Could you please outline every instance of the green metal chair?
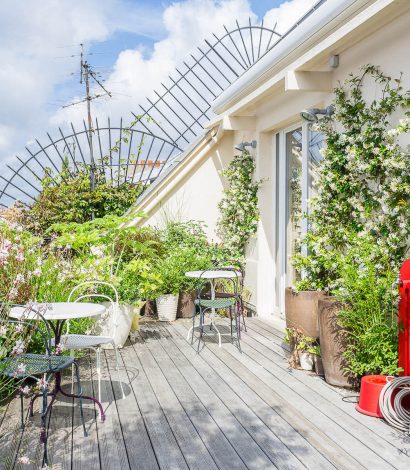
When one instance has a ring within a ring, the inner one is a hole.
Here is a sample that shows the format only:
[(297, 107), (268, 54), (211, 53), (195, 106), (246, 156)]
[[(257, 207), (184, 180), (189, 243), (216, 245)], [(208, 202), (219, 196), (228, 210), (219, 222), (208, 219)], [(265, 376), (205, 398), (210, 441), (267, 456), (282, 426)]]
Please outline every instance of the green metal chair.
[[(47, 442), (48, 434), (47, 417), (52, 406), (56, 398), (54, 391), (50, 392), (48, 384), (55, 374), (60, 372), (64, 369), (74, 365), (75, 369), (78, 389), (78, 393), (81, 397), (82, 393), (80, 380), (79, 367), (75, 359), (69, 356), (52, 354), (51, 344), (52, 340), (50, 328), (47, 321), (39, 311), (33, 307), (27, 307), (27, 313), (32, 317), (34, 312), (37, 318), (37, 323), (31, 322), (24, 320), (0, 319), (0, 324), (7, 325), (7, 332), (10, 336), (14, 332), (18, 326), (20, 332), (25, 327), (29, 327), (32, 332), (38, 332), (45, 346), (45, 354), (37, 354), (21, 352), (25, 349), (23, 346), (17, 348), (17, 353), (11, 354), (0, 362), (0, 373), (21, 383), (28, 379), (32, 379), (37, 381), (43, 401), (41, 420), (40, 442), (44, 444), (43, 465), (48, 465)], [(21, 427), (24, 428), (24, 413), (23, 394), (20, 387), (21, 419)], [(87, 435), (84, 420), (82, 401), (80, 397), (80, 410), (82, 423), (85, 437)], [(45, 331), (37, 325), (41, 321), (45, 327)], [(53, 397), (48, 405), (48, 396)], [(4, 305), (1, 310), (4, 312)]]

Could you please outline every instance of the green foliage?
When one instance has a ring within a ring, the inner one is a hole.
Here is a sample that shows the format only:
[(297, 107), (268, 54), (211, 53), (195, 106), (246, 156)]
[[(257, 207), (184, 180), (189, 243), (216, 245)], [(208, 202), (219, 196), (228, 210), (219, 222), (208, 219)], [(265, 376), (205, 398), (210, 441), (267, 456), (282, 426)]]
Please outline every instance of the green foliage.
[(224, 192), (224, 196), (218, 205), (220, 212), (220, 217), (218, 221), (218, 233), (224, 245), (231, 253), (231, 257), (235, 258), (239, 258), (244, 255), (246, 246), (250, 237), (256, 233), (259, 219), (259, 214), (257, 193), (262, 181), (253, 182), (253, 177), (255, 170), (255, 162), (249, 152), (245, 150), (241, 154), (234, 157), (226, 170), (222, 171), (222, 175), (226, 177), (228, 181), (228, 187)]
[[(397, 309), (398, 295), (397, 290), (393, 290), (392, 286), (397, 276), (397, 272), (391, 271), (382, 272), (374, 263), (374, 248), (369, 240), (360, 240), (351, 246), (348, 252), (341, 254), (339, 261), (342, 284), (335, 292), (336, 297), (346, 306), (339, 313), (340, 323), (347, 332), (349, 340), (343, 356), (346, 366), (346, 370), (356, 378), (366, 374), (377, 374), (394, 375), (398, 373), (398, 342)], [(379, 262), (382, 266), (388, 264), (388, 260), (383, 260), (383, 256), (380, 252)]]
[[(312, 204), (309, 216), (310, 232), (304, 241), (308, 249), (308, 257), (295, 256), (295, 266), (303, 276), (299, 289), (321, 289), (332, 291), (340, 285), (341, 278), (339, 268), (334, 261), (335, 253), (345, 251), (355, 237), (371, 238), (376, 253), (370, 256), (375, 259), (380, 252), (387, 263), (383, 269), (397, 270), (407, 251), (410, 232), (410, 153), (400, 145), (399, 135), (409, 132), (410, 119), (406, 117), (391, 125), (392, 117), (399, 112), (409, 117), (410, 92), (402, 90), (401, 79), (394, 79), (384, 74), (376, 67), (369, 65), (364, 67), (360, 76), (352, 75), (335, 90), (334, 115), (320, 120), (318, 128), (324, 135), (326, 142), (321, 165), (318, 194)], [(364, 82), (380, 90), (379, 97), (370, 101), (366, 100), (362, 88)]]
[[(42, 181), (42, 191), (26, 213), (25, 226), (35, 233), (41, 233), (48, 229), (52, 224), (73, 222), (82, 223), (91, 220), (93, 215), (98, 219), (108, 214), (120, 216), (134, 203), (142, 188), (130, 182), (124, 182), (118, 185), (107, 179), (105, 175), (106, 169), (103, 158), (94, 165), (76, 163), (77, 168), (70, 168), (66, 162), (59, 174), (48, 168)], [(94, 175), (93, 190), (91, 188), (92, 175)]]

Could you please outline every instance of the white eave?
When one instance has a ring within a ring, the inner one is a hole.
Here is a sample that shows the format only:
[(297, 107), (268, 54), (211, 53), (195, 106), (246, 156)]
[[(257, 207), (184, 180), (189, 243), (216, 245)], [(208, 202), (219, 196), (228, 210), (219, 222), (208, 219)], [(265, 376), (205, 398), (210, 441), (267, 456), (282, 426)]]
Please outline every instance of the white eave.
[(225, 116), (234, 115), (261, 98), (271, 89), (286, 79), (289, 73), (294, 73), (299, 70), (310, 70), (306, 65), (319, 55), (326, 52), (330, 54), (335, 50), (335, 46), (342, 44), (345, 37), (356, 30), (360, 30), (366, 23), (367, 35), (371, 32), (367, 23), (373, 18), (380, 16), (390, 17), (384, 14), (386, 10), (397, 16), (400, 12), (410, 8), (410, 0), (330, 0), (323, 4), (312, 13), (296, 28), (292, 30), (277, 44), (218, 97), (214, 100), (212, 108), (217, 116), (210, 121), (207, 127), (214, 128)]

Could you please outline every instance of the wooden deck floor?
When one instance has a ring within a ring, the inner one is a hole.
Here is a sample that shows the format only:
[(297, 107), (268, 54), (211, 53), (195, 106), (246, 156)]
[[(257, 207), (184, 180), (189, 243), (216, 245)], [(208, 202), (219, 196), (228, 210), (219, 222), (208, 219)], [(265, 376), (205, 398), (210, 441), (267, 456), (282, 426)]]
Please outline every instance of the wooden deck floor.
[[(135, 469), (275, 469), (410, 469), (410, 442), (408, 437), (393, 430), (382, 421), (361, 415), (354, 410), (352, 394), (331, 387), (311, 373), (288, 369), (285, 350), (282, 343), (282, 333), (272, 326), (257, 319), (248, 319), (248, 332), (242, 335), (242, 353), (226, 339), (221, 349), (210, 335), (199, 355), (185, 340), (190, 323), (182, 320), (171, 324), (150, 323), (144, 325), (134, 341), (121, 351), (122, 364), (120, 375), (126, 397), (122, 397), (111, 351), (107, 352), (104, 366), (103, 401), (108, 417), (104, 423), (98, 420), (94, 406), (86, 405), (85, 416), (89, 437), (83, 438), (78, 406), (60, 399), (53, 408), (50, 423), (49, 451), (54, 469), (112, 470)], [(0, 466), (4, 469), (40, 469), (42, 451), (39, 441), (39, 414), (30, 420), (23, 433), (18, 427), (19, 403), (14, 399), (5, 409), (0, 419)], [(94, 359), (87, 357), (80, 361), (84, 392), (95, 394), (96, 381), (92, 382)], [(32, 463), (28, 465), (16, 463), (20, 456), (27, 456)]]

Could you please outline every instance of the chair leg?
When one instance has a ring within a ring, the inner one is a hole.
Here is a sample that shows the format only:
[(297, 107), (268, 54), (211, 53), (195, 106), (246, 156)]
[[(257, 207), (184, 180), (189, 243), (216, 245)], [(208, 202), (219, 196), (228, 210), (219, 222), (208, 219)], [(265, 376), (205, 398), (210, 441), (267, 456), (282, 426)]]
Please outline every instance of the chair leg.
[(47, 422), (47, 414), (48, 410), (47, 407), (48, 403), (47, 400), (48, 390), (47, 386), (44, 386), (42, 392), (42, 401), (43, 407), (42, 405), (41, 423), (40, 438), (40, 442), (44, 445), (43, 460), (43, 466), (48, 466), (48, 460), (47, 441), (48, 437)]
[(192, 329), (191, 344), (192, 346), (194, 339), (195, 322), (196, 314), (196, 309), (194, 305), (193, 320)]
[(237, 336), (238, 348), (241, 353), (240, 338), (240, 333), (238, 327), (238, 318), (237, 307), (235, 304), (234, 309), (235, 322)]
[[(71, 390), (71, 394), (75, 393), (74, 392), (74, 377), (75, 373), (74, 368), (74, 362), (71, 367), (72, 373), (72, 379)], [(74, 358), (75, 355), (74, 350), (71, 349), (70, 352), (70, 357)]]
[(119, 352), (117, 347), (115, 343), (113, 341), (112, 343), (115, 353), (116, 364), (116, 368), (118, 379), (120, 386), (122, 394), (122, 398), (125, 399), (125, 394), (123, 386), (121, 379), (119, 367), (120, 363), (119, 356)]
[(199, 331), (199, 336), (198, 340), (197, 353), (199, 353), (200, 345), (201, 340), (203, 335), (203, 310), (200, 306), (200, 317), (199, 322), (200, 320)]
[(24, 430), (24, 408), (23, 393), (20, 393), (20, 400), (21, 418), (21, 429)]
[(101, 352), (100, 347), (97, 347), (96, 350), (96, 366), (98, 381), (98, 400), (101, 404)]
[(77, 362), (74, 362), (73, 365), (75, 369), (76, 374), (77, 388), (79, 397), (80, 411), (82, 424), (83, 428), (84, 436), (87, 437), (87, 433), (85, 425), (83, 409), (82, 396), (82, 389), (80, 379), (79, 366)]
[(231, 338), (232, 340), (233, 330), (233, 324), (232, 311), (232, 307), (229, 307), (230, 323), (230, 332)]
[(240, 304), (242, 320), (244, 328), (244, 331), (247, 332), (247, 329), (245, 319), (244, 311), (243, 300), (241, 296), (240, 300)]

